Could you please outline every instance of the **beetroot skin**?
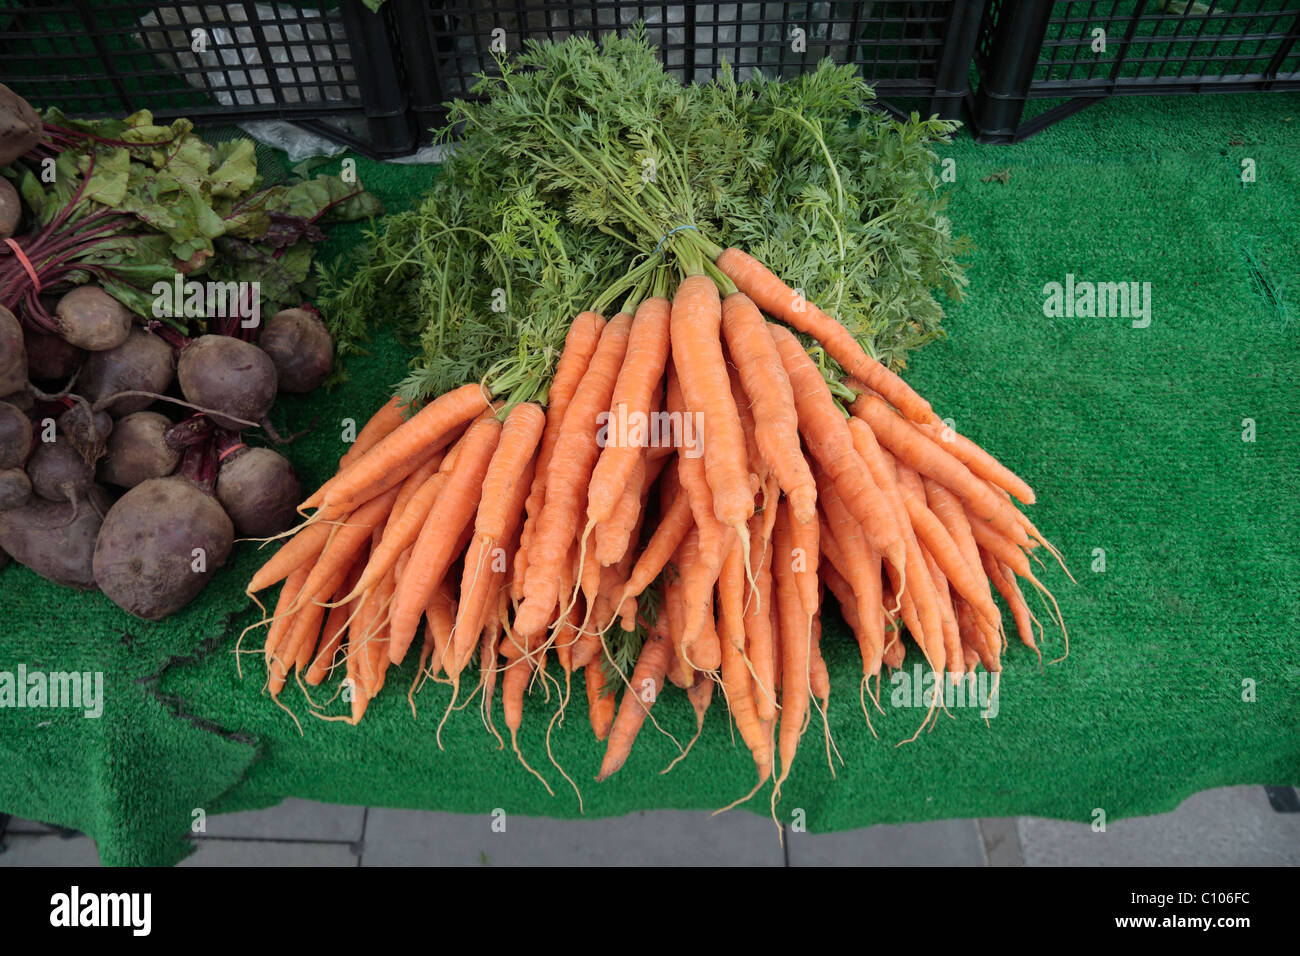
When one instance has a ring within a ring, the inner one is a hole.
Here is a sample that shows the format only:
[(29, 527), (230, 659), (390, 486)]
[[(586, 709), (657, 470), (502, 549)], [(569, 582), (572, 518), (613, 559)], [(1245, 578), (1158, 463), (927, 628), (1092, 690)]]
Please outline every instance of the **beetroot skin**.
[(229, 558), (235, 533), (231, 521), (216, 500), (187, 479), (175, 476), (147, 480), (126, 493), (106, 515), (94, 551), (93, 567), (95, 580), (105, 595), (129, 613), (148, 620), (158, 620), (180, 609), (196, 597), (216, 570)]

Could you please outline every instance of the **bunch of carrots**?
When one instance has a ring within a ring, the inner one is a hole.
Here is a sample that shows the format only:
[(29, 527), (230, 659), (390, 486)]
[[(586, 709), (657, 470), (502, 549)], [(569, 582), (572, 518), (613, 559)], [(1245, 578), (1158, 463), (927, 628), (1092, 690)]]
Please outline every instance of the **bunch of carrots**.
[[(867, 353), (849, 331), (748, 254), (687, 237), (675, 245), (675, 265), (648, 264), (616, 316), (584, 312), (573, 320), (545, 402), (502, 405), (484, 384), (467, 384), (435, 399), (410, 417), (395, 398), (376, 413), (341, 460), (338, 472), (302, 504), (306, 520), (249, 583), (250, 595), (282, 582), (263, 647), (270, 692), (277, 699), (291, 672), (310, 686), (343, 668), (353, 724), (420, 638), (418, 671), (409, 698), (429, 679), (452, 685), (451, 715), (475, 657), (481, 710), (492, 734), (491, 703), (498, 680), (515, 754), (526, 692), (535, 681), (546, 682), (550, 654), (560, 664), (566, 703), (574, 672), (583, 673), (592, 731), (607, 744), (598, 781), (621, 768), (666, 681), (686, 690), (700, 725), (717, 686), (757, 769), (755, 792), (773, 778), (773, 807), (815, 709), (825, 718), (831, 688), (820, 645), (823, 592), (835, 596), (862, 654), (859, 700), (870, 726), (869, 696), (878, 709), (881, 668), (902, 666), (904, 628), (934, 672), (959, 681), (981, 666), (996, 676), (1008, 640), (993, 592), (1006, 602), (1019, 640), (1037, 652), (1042, 633), (1019, 582), (1041, 591), (1065, 637), (1060, 611), (1030, 565), (1037, 548), (1061, 558), (1012, 500), (1033, 504), (1031, 487), (975, 443), (942, 424), (924, 398)], [(698, 422), (696, 442), (664, 442), (635, 422), (678, 422), (678, 438)], [(791, 328), (815, 341), (839, 369), (827, 376)], [(629, 668), (613, 666), (630, 645)]]

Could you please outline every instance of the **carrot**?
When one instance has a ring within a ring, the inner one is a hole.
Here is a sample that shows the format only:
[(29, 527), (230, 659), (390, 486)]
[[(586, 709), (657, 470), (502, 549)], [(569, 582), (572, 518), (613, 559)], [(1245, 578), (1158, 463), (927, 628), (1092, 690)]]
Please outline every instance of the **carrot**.
[(958, 495), (976, 515), (989, 521), (1000, 532), (1019, 544), (1028, 544), (1029, 538), (1014, 516), (1015, 507), (994, 493), (964, 465), (913, 425), (887, 407), (877, 396), (864, 394), (852, 403), (853, 414), (866, 422), (881, 445), (901, 462), (944, 485)]
[(596, 419), (600, 411), (607, 410), (627, 345), (632, 318), (620, 313), (605, 326), (594, 354), (565, 414), (548, 469), (545, 499), (528, 551), (522, 602), (516, 611), (515, 626), (520, 633), (529, 634), (542, 631), (550, 621), (560, 596), (555, 570), (576, 538), (583, 504), (583, 494), (600, 451), (596, 441)]
[[(534, 479), (535, 450), (541, 438), (545, 418), (540, 408), (532, 403), (515, 406), (502, 428), (500, 439), (489, 463), (483, 483), (481, 502), (475, 518), (475, 529), (465, 560), (460, 589), (461, 600), (452, 652), (446, 663), (448, 676), (456, 681), (478, 640), (489, 590), (494, 590), (494, 574), (505, 553), (499, 546), (513, 539), (523, 516), (526, 499)], [(505, 567), (498, 569), (504, 576)]]
[(328, 523), (319, 523), (307, 526), (287, 541), (254, 575), (246, 588), (246, 593), (251, 595), (284, 580), (298, 568), (314, 564), (336, 526)]
[(748, 519), (754, 512), (754, 501), (747, 477), (745, 440), (727, 372), (720, 339), (721, 305), (718, 287), (710, 277), (698, 274), (687, 276), (680, 284), (673, 299), (670, 327), (672, 353), (687, 412), (699, 415), (703, 419), (704, 467), (717, 519), (740, 534), (744, 551), (748, 555)]
[(777, 634), (772, 626), (772, 575), (773, 547), (764, 548), (756, 575), (757, 594), (749, 600), (744, 616), (745, 644), (746, 654), (752, 665), (755, 689), (753, 694), (758, 718), (762, 721), (772, 721), (776, 714), (777, 677), (779, 670), (776, 643)]
[(602, 659), (594, 657), (585, 666), (584, 672), (590, 720), (595, 738), (599, 741), (605, 740), (609, 734), (614, 720), (617, 701), (614, 692), (615, 688), (606, 680)]
[(840, 570), (855, 597), (855, 615), (861, 623), (860, 651), (863, 657), (864, 675), (878, 674), (884, 647), (884, 635), (879, 613), (881, 598), (880, 585), (881, 567), (879, 556), (870, 549), (863, 536), (861, 527), (853, 518), (829, 480), (824, 480), (824, 487), (820, 496), (821, 507), (826, 517), (828, 535), (823, 535), (822, 548), (834, 558), (838, 552)]
[(919, 474), (902, 464), (897, 467), (903, 502), (918, 539), (952, 587), (994, 628), (998, 626), (1000, 617), (982, 575), (970, 567), (967, 559), (942, 522), (927, 506), (923, 482)]
[(502, 426), (499, 442), (490, 462), (483, 484), (482, 497), (484, 505), (476, 512), (475, 531), (494, 542), (507, 537), (507, 528), (516, 520), (524, 505), (526, 495), (518, 492), (518, 486), (523, 483), (526, 493), (531, 487), (531, 463), (542, 437), (546, 417), (538, 404), (520, 403), (513, 408)]
[(400, 664), (414, 636), (420, 616), (456, 556), (461, 534), (469, 530), (477, 506), (488, 464), (498, 442), (502, 426), (491, 417), (475, 422), (465, 440), (450, 478), (429, 512), (414, 544), (410, 565), (394, 596), (391, 623), (390, 659), (395, 664)]
[(628, 689), (624, 694), (609, 734), (605, 754), (596, 778), (598, 782), (606, 779), (622, 767), (630, 753), (634, 741), (651, 709), (663, 688), (664, 679), (672, 653), (671, 642), (660, 634), (654, 634), (645, 640), (633, 670)]
[[(404, 508), (399, 510), (396, 499), (377, 546), (373, 549), (353, 593), (347, 596), (348, 601), (374, 586), (394, 567), (399, 556), (414, 544), (432, 507), (446, 485), (449, 476), (441, 471), (429, 477), (410, 497)], [(356, 512), (371, 507), (369, 502)], [(387, 495), (373, 501), (385, 501)], [(396, 489), (388, 494), (394, 495)], [(395, 497), (400, 498), (400, 492)]]
[(480, 670), (482, 683), (481, 711), (483, 722), (490, 732), (498, 739), (499, 749), (503, 748), (504, 744), (497, 733), (491, 717), (492, 703), (497, 677), (497, 650), (501, 628), (499, 619), (493, 614), (485, 625), (479, 647)]
[(596, 557), (600, 564), (607, 567), (620, 562), (629, 551), (645, 513), (648, 493), (669, 461), (667, 457), (659, 458), (653, 461), (643, 452), (628, 481), (612, 516), (608, 521), (597, 524), (595, 529)]
[(333, 596), (331, 608), (325, 622), (321, 644), (307, 671), (306, 683), (311, 686), (318, 686), (329, 672), (345, 632), (348, 619), (355, 606), (355, 601), (343, 602), (342, 597), (351, 592), (363, 569), (364, 563), (358, 559), (352, 566)]
[(402, 425), (406, 419), (405, 413), (407, 406), (399, 396), (394, 395), (367, 421), (348, 450), (340, 459), (339, 467), (340, 471), (363, 456), (381, 440)]
[(273, 662), (283, 665), (277, 653), (291, 628), (293, 619), (291, 610), (297, 601), (303, 584), (310, 572), (310, 567), (301, 567), (289, 574), (281, 590), (277, 604), (272, 616), (263, 648), (263, 652), (267, 668), (271, 672)]
[(776, 780), (772, 801), (774, 807), (781, 788), (788, 775), (810, 712), (811, 623), (802, 606), (798, 582), (790, 557), (794, 546), (788, 506), (782, 503), (775, 523), (773, 544), (774, 554), (772, 567), (776, 593), (776, 604), (781, 642), (781, 715), (778, 740), (781, 768)]
[(759, 447), (756, 434), (758, 428), (751, 402), (745, 392), (738, 370), (728, 361), (727, 369), (733, 398), (736, 405), (745, 441), (746, 461), (752, 494), (756, 494), (763, 484), (772, 474), (772, 468), (765, 458)]
[(342, 502), (358, 505), (396, 485), (417, 468), (433, 453), (446, 446), (456, 434), (456, 429), (492, 407), (482, 388), (479, 384), (469, 384), (442, 395), (381, 440), (344, 473), (340, 475), (322, 501), (322, 510)]
[[(745, 572), (739, 539), (733, 536), (725, 555), (717, 583), (720, 633), (723, 644), (729, 644), (743, 659), (745, 642), (744, 618), (745, 612)], [(725, 664), (725, 650), (722, 658)]]
[(441, 472), (444, 460), (453, 458), (454, 448), (452, 452), (445, 456), (441, 453), (436, 453), (403, 480), (393, 506), (393, 513), (401, 514), (414, 496), (428, 480)]
[[(637, 309), (631, 325), (626, 351), (611, 397), (606, 441), (594, 468), (588, 488), (587, 513), (589, 521), (598, 523), (610, 519), (648, 439), (646, 431), (636, 429), (630, 415), (646, 415), (650, 412), (654, 393), (663, 374), (669, 351), (669, 324), (671, 304), (666, 297), (656, 296), (645, 299)], [(626, 421), (629, 427), (626, 442), (620, 441), (618, 422)], [(613, 442), (607, 437), (611, 432), (615, 436)]]
[(930, 551), (921, 545), (922, 555), (935, 590), (941, 617), (941, 633), (944, 646), (946, 665), (950, 674), (959, 676), (964, 670), (964, 660), (961, 648), (961, 642), (955, 613), (952, 602), (952, 595), (946, 578)]
[(325, 602), (331, 598), (346, 577), (350, 566), (338, 570), (319, 590), (300, 602), (301, 606), (295, 613), (284, 646), (284, 659), (292, 663), (295, 670), (300, 673), (307, 669), (321, 636), (321, 628), (326, 616)]
[[(740, 624), (739, 647), (735, 635), (727, 632), (736, 624), (728, 624), (724, 615), (724, 632), (721, 636), (721, 680), (728, 707), (744, 742), (752, 754), (758, 772), (760, 785), (770, 777), (772, 766), (772, 750), (770, 740), (758, 716), (750, 679), (743, 652), (743, 620)], [(738, 583), (743, 589), (743, 573)], [(734, 549), (739, 553), (738, 543)]]
[(298, 506), (300, 511), (318, 507), (329, 489), (342, 472), (349, 468), (385, 436), (393, 431), (403, 423), (405, 406), (399, 397), (395, 395), (379, 409), (363, 427), (348, 450), (340, 458), (337, 473)]
[(798, 294), (759, 261), (741, 250), (731, 247), (716, 257), (716, 265), (764, 312), (816, 339), (831, 357), (849, 373), (879, 392), (915, 422), (929, 422), (933, 416), (931, 405), (884, 365), (868, 355), (846, 327)]
[(815, 518), (816, 484), (800, 448), (797, 416), (792, 386), (772, 337), (767, 332), (767, 324), (752, 300), (742, 292), (727, 296), (722, 305), (722, 326), (732, 360), (736, 367), (746, 395), (753, 406), (755, 440), (763, 459), (775, 473), (781, 488), (789, 498), (797, 519), (803, 523)]
[[(342, 519), (312, 568), (304, 587), (306, 593), (314, 593), (322, 587), (323, 582), (342, 569), (347, 570), (378, 532), (381, 536), (386, 523), (391, 519), (392, 509), (401, 489), (395, 487), (365, 503)], [(378, 583), (383, 575), (378, 575), (367, 583), (365, 590)], [(359, 589), (347, 598), (357, 597)]]
[(873, 549), (881, 553), (897, 568), (904, 567), (905, 555), (899, 521), (856, 450), (848, 423), (835, 404), (825, 380), (794, 335), (782, 326), (768, 325), (793, 388), (798, 418), (798, 426), (812, 456), (832, 480), (841, 498), (864, 530)]
[(972, 440), (964, 437), (938, 420), (918, 425), (923, 432), (962, 463), (975, 475), (1010, 493), (1026, 505), (1033, 505), (1037, 499), (1032, 489), (1027, 483)]
[(981, 549), (982, 566), (990, 581), (1003, 598), (1012, 614), (1017, 633), (1023, 644), (1038, 652), (1032, 625), (1032, 618), (1026, 601), (1015, 580), (1015, 576), (1005, 565), (1001, 565), (989, 551)]
[(526, 504), (526, 519), (523, 527), (517, 573), (512, 582), (512, 598), (517, 601), (523, 598), (524, 571), (527, 565), (528, 548), (544, 503), (549, 467), (568, 406), (594, 355), (606, 323), (601, 315), (587, 311), (579, 314), (571, 325), (547, 395), (546, 424), (538, 450), (537, 465)]
[(906, 581), (899, 576), (896, 567), (889, 565), (889, 575), (904, 622), (934, 669), (941, 672), (943, 666), (942, 619), (937, 593), (903, 502), (894, 458), (884, 451), (877, 442), (873, 431), (863, 422), (851, 422), (849, 427), (857, 450), (897, 516), (902, 529), (907, 563), (905, 567)]
[(445, 669), (452, 640), (454, 624), (458, 607), (456, 596), (448, 582), (444, 579), (426, 605), (425, 612), (428, 633), (432, 640), (432, 651), (428, 664), (428, 671), (430, 676), (436, 677), (441, 670)]
[[(692, 649), (703, 632), (709, 615), (706, 608), (721, 571), (724, 558), (732, 537), (732, 530), (717, 517), (714, 508), (714, 500), (707, 479), (705, 462), (701, 458), (679, 457), (678, 477), (689, 501), (696, 523), (694, 532), (688, 535), (686, 541), (693, 541), (690, 557), (679, 556), (678, 567), (683, 579), (682, 592), (684, 615), (679, 652), (694, 665), (706, 670), (716, 669), (720, 661), (711, 659), (695, 661)], [(748, 535), (748, 525), (740, 542), (743, 563)]]
[(680, 492), (673, 499), (669, 509), (663, 513), (649, 542), (638, 558), (618, 603), (621, 608), (626, 600), (638, 597), (657, 577), (674, 554), (693, 525), (693, 521), (689, 498), (684, 492)]
[(863, 631), (863, 625), (858, 611), (856, 595), (836, 565), (836, 560), (831, 557), (833, 542), (827, 529), (823, 537), (824, 554), (828, 559), (821, 564), (821, 574), (826, 585), (838, 602), (842, 616), (857, 640), (864, 660), (864, 671), (868, 665), (868, 643)]

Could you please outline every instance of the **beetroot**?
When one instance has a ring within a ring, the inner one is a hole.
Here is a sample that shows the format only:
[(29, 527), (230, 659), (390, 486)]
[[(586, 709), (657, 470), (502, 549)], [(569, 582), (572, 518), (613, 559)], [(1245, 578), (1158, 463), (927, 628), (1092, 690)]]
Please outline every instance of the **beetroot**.
[(7, 402), (0, 402), (0, 470), (20, 466), (26, 459), (31, 448), (33, 435), (31, 421), (19, 408)]
[(109, 508), (110, 499), (102, 489), (92, 489), (91, 501), (54, 503), (34, 496), (22, 507), (0, 512), (0, 548), (39, 575), (57, 583), (86, 590), (94, 589), (93, 557), (101, 524), (100, 511)]
[(22, 210), (18, 192), (8, 180), (0, 176), (0, 239), (9, 238), (17, 230), (21, 217)]
[(74, 346), (93, 351), (113, 349), (125, 342), (133, 325), (131, 312), (122, 303), (98, 286), (82, 285), (64, 294), (59, 300), (54, 317), (61, 336)]
[(332, 338), (317, 314), (304, 308), (293, 308), (280, 311), (271, 318), (261, 335), (259, 343), (275, 364), (280, 392), (303, 395), (320, 387), (333, 369), (334, 350)]
[(0, 305), (0, 396), (5, 396), (25, 389), (27, 384), (27, 360), (22, 329), (18, 319), (4, 306)]
[(42, 139), (43, 125), (39, 117), (28, 102), (4, 84), (0, 84), (0, 166), (7, 166), (39, 145)]
[(63, 382), (76, 370), (88, 353), (56, 335), (45, 333), (25, 326), (23, 332), (27, 355), (28, 376), (32, 381)]
[[(170, 387), (175, 373), (175, 358), (172, 348), (160, 337), (138, 328), (132, 328), (124, 342), (115, 348), (90, 353), (78, 379), (77, 390), (93, 404), (97, 404), (107, 397), (122, 391), (143, 391), (162, 394)], [(114, 417), (120, 417), (145, 409), (153, 401), (148, 397), (131, 396), (114, 401), (106, 407)]]
[(32, 483), (33, 491), (40, 497), (50, 501), (78, 501), (93, 485), (94, 473), (93, 463), (88, 463), (65, 435), (59, 435), (56, 441), (38, 443), (26, 465), (26, 471)]
[(244, 448), (230, 452), (222, 463), (217, 477), (216, 496), (231, 518), (238, 534), (244, 537), (270, 537), (292, 527), (299, 518), (296, 507), (301, 498), (301, 487), (290, 463), (285, 457), (269, 448)]
[(163, 438), (171, 423), (164, 415), (145, 411), (135, 413), (118, 420), (108, 441), (107, 452), (100, 466), (100, 480), (129, 489), (149, 479), (170, 475), (176, 469), (181, 455), (167, 445)]
[(85, 462), (92, 466), (103, 456), (114, 424), (112, 417), (105, 411), (94, 412), (86, 402), (77, 402), (61, 414), (57, 420), (57, 433), (74, 448)]
[(26, 472), (19, 468), (0, 469), (0, 511), (23, 507), (31, 497), (31, 484)]
[(177, 377), (185, 398), (195, 405), (222, 413), (210, 416), (219, 427), (238, 430), (248, 426), (233, 419), (258, 423), (267, 415), (274, 401), (277, 390), (276, 368), (270, 357), (255, 345), (228, 336), (206, 335), (195, 340), (182, 351), (177, 366)]
[(233, 545), (234, 531), (231, 521), (216, 500), (187, 479), (176, 476), (146, 480), (126, 493), (107, 513), (94, 550), (93, 563), (94, 578), (105, 595), (133, 615), (156, 621), (180, 609), (199, 593), (216, 569), (226, 561)]

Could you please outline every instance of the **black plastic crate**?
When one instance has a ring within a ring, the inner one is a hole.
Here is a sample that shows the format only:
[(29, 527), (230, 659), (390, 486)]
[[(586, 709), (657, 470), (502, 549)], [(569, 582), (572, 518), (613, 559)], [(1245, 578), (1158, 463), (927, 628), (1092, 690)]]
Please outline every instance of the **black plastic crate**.
[[(423, 136), (446, 121), (445, 101), (467, 97), (478, 73), (495, 73), (494, 40), (508, 52), (518, 51), (527, 39), (562, 40), (575, 34), (596, 37), (644, 22), (668, 69), (685, 82), (711, 80), (725, 58), (742, 79), (756, 69), (772, 77), (797, 75), (827, 57), (857, 66), (876, 89), (882, 107), (900, 111), (900, 100), (912, 100), (924, 111), (956, 119), (969, 88), (970, 63), (984, 0), (857, 0), (853, 2), (649, 3), (618, 0), (578, 3), (525, 0), (458, 2), (454, 0), (388, 0), (387, 8), (398, 24), (414, 113)], [(796, 29), (804, 30), (805, 48), (796, 53), (791, 42)]]
[[(1112, 95), (1262, 91), (1300, 88), (1300, 2), (1289, 0), (1076, 0), (1050, 3), (1039, 0), (989, 0), (982, 19), (975, 58), (979, 81), (971, 102), (972, 125), (979, 140), (987, 142), (1018, 141), (1103, 98)], [(1064, 100), (1026, 120), (1026, 105), (1032, 100)], [(1105, 50), (1093, 50), (1094, 30), (1105, 31)]]
[(389, 19), (366, 10), (359, 0), (209, 0), (0, 0), (0, 79), (38, 106), (57, 106), (73, 116), (123, 115), (147, 107), (157, 118), (192, 117), (196, 122), (226, 124), (271, 118), (293, 122), (373, 156), (408, 154), (416, 145)]

